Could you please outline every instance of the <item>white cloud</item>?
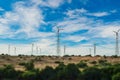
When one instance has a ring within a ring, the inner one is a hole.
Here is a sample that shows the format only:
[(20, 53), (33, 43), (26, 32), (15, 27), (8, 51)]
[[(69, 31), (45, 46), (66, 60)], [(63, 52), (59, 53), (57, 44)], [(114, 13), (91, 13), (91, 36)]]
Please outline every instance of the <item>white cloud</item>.
[(117, 30), (120, 29), (120, 26), (110, 25), (105, 25), (107, 26), (102, 26), (104, 27), (99, 30), (101, 30), (99, 34), (97, 35), (105, 38), (108, 38), (111, 37), (109, 38), (114, 37), (115, 34), (112, 32)]
[(47, 5), (54, 8), (59, 7), (62, 3), (63, 5), (64, 0), (47, 0), (46, 4), (47, 3), (46, 7)]
[[(0, 27), (4, 27), (2, 28), (1, 29), (2, 34), (0, 35), (5, 36), (5, 32), (9, 33), (10, 34), (6, 35), (6, 37), (10, 37), (13, 38), (18, 34), (22, 34), (24, 35), (20, 35), (18, 38), (22, 36), (23, 38), (42, 37), (43, 35), (44, 34), (44, 36), (48, 36), (53, 34), (51, 33), (44, 33), (38, 31), (39, 27), (40, 29), (41, 24), (42, 24), (46, 23), (43, 21), (44, 17), (42, 13), (42, 9), (41, 11), (37, 6), (32, 5), (30, 6), (25, 6), (26, 3), (24, 2), (18, 2), (13, 5), (13, 10), (5, 13), (5, 14), (0, 17)], [(20, 28), (13, 31), (14, 27), (14, 25), (18, 27), (20, 27)], [(23, 36), (26, 34), (28, 36)], [(3, 31), (4, 29), (4, 33)]]
[(75, 42), (79, 42), (83, 40), (86, 40), (88, 38), (84, 37), (83, 37), (79, 35), (70, 35), (72, 36), (68, 36), (63, 39), (63, 40), (67, 40)]
[(88, 13), (87, 15), (98, 17), (101, 17), (110, 15), (110, 13), (106, 12), (99, 12), (95, 13)]
[(110, 11), (109, 11), (105, 12), (107, 11), (101, 12), (99, 12), (89, 13), (90, 12), (86, 13), (86, 15), (98, 17), (102, 17), (110, 15), (117, 12), (117, 10), (112, 10)]
[[(49, 7), (52, 8), (57, 8), (66, 2), (63, 0), (39, 0), (41, 1), (37, 0), (31, 0), (32, 2), (33, 3), (37, 6)], [(68, 3), (70, 3), (70, 0), (67, 0)]]
[(87, 14), (87, 10), (83, 8), (79, 9), (71, 10), (68, 10), (65, 14), (71, 18), (78, 17), (81, 15), (85, 14), (86, 12)]
[(0, 11), (4, 11), (5, 10), (1, 7), (0, 6)]

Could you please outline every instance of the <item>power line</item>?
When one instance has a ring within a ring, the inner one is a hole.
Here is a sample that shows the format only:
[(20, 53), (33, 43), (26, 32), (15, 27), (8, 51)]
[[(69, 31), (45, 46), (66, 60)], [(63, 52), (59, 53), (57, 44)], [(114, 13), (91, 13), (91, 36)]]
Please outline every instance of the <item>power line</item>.
[(115, 54), (118, 55), (119, 53), (119, 34), (118, 34), (120, 30), (119, 28), (117, 31), (112, 31), (115, 33), (116, 37), (116, 43), (115, 50)]

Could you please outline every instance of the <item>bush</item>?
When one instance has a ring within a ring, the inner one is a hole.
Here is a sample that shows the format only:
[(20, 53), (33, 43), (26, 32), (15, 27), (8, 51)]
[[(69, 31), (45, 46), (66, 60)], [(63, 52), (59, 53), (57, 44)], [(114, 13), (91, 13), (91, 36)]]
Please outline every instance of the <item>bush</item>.
[(3, 76), (4, 69), (2, 68), (0, 68), (0, 80), (2, 80), (4, 75)]
[(19, 65), (21, 66), (25, 66), (27, 64), (24, 62), (20, 62)]
[(112, 76), (112, 80), (120, 80), (120, 72)]
[(31, 71), (28, 71), (24, 72), (21, 76), (21, 80), (36, 80), (37, 77), (35, 72)]
[(90, 63), (95, 65), (96, 64), (98, 63), (95, 61), (91, 61)]
[(89, 66), (86, 65), (88, 64), (82, 61), (80, 61), (77, 65), (79, 68), (84, 68)]
[(100, 69), (92, 67), (88, 67), (90, 68), (86, 68), (83, 72), (83, 74), (84, 80), (101, 80), (101, 73)]
[(77, 80), (79, 78), (80, 74), (80, 72), (78, 68), (75, 64), (69, 64), (66, 66), (61, 70), (57, 73), (57, 77), (56, 80)]
[(19, 65), (24, 66), (26, 70), (34, 70), (34, 66), (33, 61), (31, 61), (26, 63), (24, 62), (19, 63)]
[(58, 64), (63, 63), (65, 62), (55, 61), (54, 63)]
[(40, 80), (53, 80), (54, 76), (55, 76), (55, 72), (53, 68), (48, 66), (44, 69), (42, 71), (41, 69), (40, 76)]
[(114, 58), (118, 58), (118, 56), (117, 55), (113, 55), (110, 57)]
[(101, 70), (101, 71), (102, 77), (101, 75), (102, 80), (112, 80), (112, 78), (114, 67), (110, 66), (106, 67), (103, 67)]
[(103, 64), (107, 62), (107, 60), (98, 60), (98, 61), (99, 64)]
[(5, 67), (3, 69), (3, 73), (2, 73), (4, 78), (7, 79), (16, 79), (18, 76), (17, 70), (16, 72), (14, 68), (12, 65), (5, 65)]

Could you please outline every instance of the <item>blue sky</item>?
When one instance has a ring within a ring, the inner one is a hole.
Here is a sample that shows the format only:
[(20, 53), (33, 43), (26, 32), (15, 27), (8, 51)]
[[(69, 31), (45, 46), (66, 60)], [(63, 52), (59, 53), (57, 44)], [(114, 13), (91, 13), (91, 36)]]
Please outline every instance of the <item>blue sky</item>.
[[(7, 53), (7, 49), (6, 49), (8, 44), (11, 44), (13, 50), (13, 46), (18, 48), (18, 53), (29, 54), (31, 49), (30, 46), (33, 42), (35, 45), (35, 47), (38, 46), (43, 49), (43, 53), (45, 54), (49, 54), (54, 53), (55, 55), (56, 48), (55, 50), (56, 44), (56, 27), (59, 27), (63, 29), (60, 33), (61, 45), (61, 55), (63, 50), (62, 50), (64, 45), (68, 46), (67, 47), (67, 51), (66, 53), (82, 55), (89, 54), (89, 51), (90, 47), (93, 51), (93, 43), (97, 43), (97, 54), (105, 55), (105, 54), (109, 55), (113, 55), (114, 53), (115, 39), (115, 34), (112, 32), (120, 28), (120, 1), (118, 0), (0, 0), (0, 38), (1, 46), (2, 50), (0, 52), (3, 53)], [(46, 51), (46, 48), (51, 50), (51, 52)], [(22, 49), (26, 48), (26, 51), (22, 50)], [(75, 51), (80, 49), (80, 51), (76, 52)], [(11, 52), (12, 55), (15, 52)], [(22, 52), (19, 51), (20, 48)], [(36, 48), (33, 49), (36, 50)]]

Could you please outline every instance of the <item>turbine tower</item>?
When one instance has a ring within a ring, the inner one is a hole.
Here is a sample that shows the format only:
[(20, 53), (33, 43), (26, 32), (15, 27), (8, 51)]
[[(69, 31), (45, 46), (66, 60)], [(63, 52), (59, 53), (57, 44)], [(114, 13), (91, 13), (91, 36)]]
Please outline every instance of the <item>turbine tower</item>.
[(16, 47), (14, 47), (14, 53), (16, 56)]
[(32, 44), (31, 53), (32, 56), (33, 54), (33, 49), (34, 51), (33, 47), (34, 49), (34, 44)]
[(94, 43), (94, 57), (96, 54), (96, 43)]
[(63, 57), (66, 53), (66, 45), (64, 45), (64, 54)]
[(38, 54), (38, 46), (36, 46), (36, 54)]
[(8, 48), (8, 53), (10, 56), (10, 47), (11, 47), (9, 43)]
[(39, 52), (41, 55), (41, 48), (39, 48)]
[(118, 34), (120, 30), (119, 28), (117, 31), (112, 31), (115, 33), (116, 37), (116, 42), (115, 51), (115, 55), (118, 55), (119, 53), (119, 34)]
[(89, 48), (89, 53), (91, 56), (91, 48)]
[(60, 30), (62, 30), (64, 29), (60, 29), (58, 26), (57, 28), (57, 55), (60, 56)]

